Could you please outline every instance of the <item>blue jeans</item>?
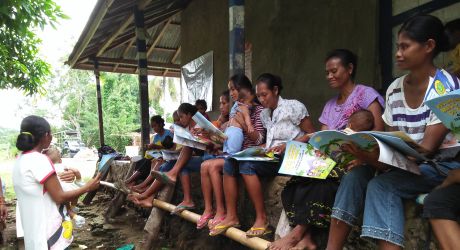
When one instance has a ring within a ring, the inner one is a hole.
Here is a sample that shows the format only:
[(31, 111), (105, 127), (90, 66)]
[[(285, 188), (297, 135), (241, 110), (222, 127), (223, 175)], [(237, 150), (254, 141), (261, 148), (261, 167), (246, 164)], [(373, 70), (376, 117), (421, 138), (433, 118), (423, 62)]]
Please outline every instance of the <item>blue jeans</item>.
[[(414, 199), (419, 193), (427, 193), (442, 182), (445, 177), (440, 175), (432, 166), (423, 163), (420, 167), (422, 175), (418, 175), (399, 169), (395, 169), (391, 171), (372, 178), (372, 171), (364, 167), (356, 168), (342, 178), (336, 198), (332, 214), (332, 217), (351, 225), (355, 225), (357, 219), (364, 209), (362, 232), (361, 237), (366, 237), (383, 240), (400, 246), (404, 246), (404, 214), (403, 199)], [(460, 168), (460, 163), (456, 162), (443, 162), (439, 164), (443, 171), (447, 172), (452, 169)]]
[[(190, 160), (187, 163), (182, 169), (181, 171), (181, 175), (187, 175), (194, 172), (200, 172), (201, 164), (203, 161), (203, 157), (201, 156), (192, 156)], [(167, 172), (171, 170), (174, 166), (176, 162), (176, 160), (172, 160), (166, 162), (161, 165), (159, 171), (163, 172)]]

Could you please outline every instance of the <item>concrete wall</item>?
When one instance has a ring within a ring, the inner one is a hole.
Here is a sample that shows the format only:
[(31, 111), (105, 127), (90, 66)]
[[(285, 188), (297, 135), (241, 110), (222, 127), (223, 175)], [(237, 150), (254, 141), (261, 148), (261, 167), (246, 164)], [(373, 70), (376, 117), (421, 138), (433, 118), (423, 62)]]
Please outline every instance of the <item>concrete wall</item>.
[[(317, 121), (325, 102), (335, 94), (329, 87), (325, 79), (324, 66), (324, 58), (327, 52), (334, 48), (349, 48), (359, 55), (357, 81), (378, 87), (377, 50), (377, 0), (358, 0), (342, 1), (334, 0), (316, 1), (292, 0), (287, 1), (277, 0), (245, 0), (245, 29), (246, 41), (252, 43), (252, 74), (255, 79), (260, 73), (269, 72), (280, 75), (285, 83), (284, 97), (298, 99), (305, 103), (310, 111), (313, 121)], [(186, 63), (210, 50), (214, 50), (214, 108), (218, 105), (217, 99), (221, 91), (225, 89), (228, 77), (228, 0), (193, 0), (182, 14), (182, 22), (181, 39), (182, 44), (181, 61)]]
[[(451, 5), (445, 8), (429, 13), (430, 14), (435, 16), (445, 23), (451, 21), (455, 19), (460, 18), (460, 2)], [(418, 1), (410, 0), (393, 0), (393, 15), (399, 14), (423, 4), (430, 1), (424, 0), (416, 0)], [(448, 64), (449, 58), (449, 52), (442, 52), (436, 57), (434, 61), (437, 66), (444, 68)], [(393, 28), (393, 35), (392, 39), (394, 40), (393, 45), (397, 42), (397, 34), (402, 25), (399, 25)], [(393, 74), (395, 77), (403, 75), (405, 72), (397, 68), (395, 64), (393, 64)], [(396, 46), (393, 46), (393, 54), (397, 53), (396, 52)], [(395, 62), (393, 59), (393, 63)]]
[(329, 87), (325, 77), (324, 59), (327, 52), (335, 48), (347, 48), (358, 54), (358, 71), (356, 81), (372, 85), (376, 84), (377, 46), (376, 40), (377, 32), (377, 4), (375, 0), (361, 0), (339, 1), (335, 0), (311, 1), (297, 0), (293, 1), (271, 0), (264, 1), (246, 0), (246, 40), (253, 44), (253, 76), (257, 77), (260, 73), (271, 72), (281, 76), (286, 86), (283, 96), (287, 98), (293, 98), (298, 99), (305, 103), (310, 112), (312, 120), (316, 122), (326, 101), (336, 94)]
[(182, 13), (181, 20), (181, 63), (185, 64), (206, 53), (212, 50), (214, 53), (213, 63), (214, 61), (214, 84), (213, 107), (214, 113), (218, 113), (219, 99), (220, 93), (227, 89), (229, 61), (228, 56), (228, 35), (229, 31), (228, 24), (228, 7), (227, 0), (193, 0)]

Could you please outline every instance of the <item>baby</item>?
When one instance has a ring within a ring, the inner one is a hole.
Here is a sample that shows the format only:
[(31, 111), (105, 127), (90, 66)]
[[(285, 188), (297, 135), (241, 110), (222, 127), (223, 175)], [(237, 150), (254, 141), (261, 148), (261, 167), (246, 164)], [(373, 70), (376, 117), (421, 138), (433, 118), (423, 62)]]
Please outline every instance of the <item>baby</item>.
[(355, 132), (364, 131), (371, 131), (374, 127), (374, 118), (372, 113), (368, 110), (359, 110), (355, 112), (349, 117), (347, 128)]
[[(246, 93), (244, 88), (239, 91), (239, 101), (236, 101), (232, 107), (229, 115), (229, 119), (228, 126), (225, 131), (228, 138), (224, 143), (224, 152), (231, 154), (233, 154), (240, 151), (242, 147), (244, 138), (243, 130), (243, 126), (246, 125), (247, 129), (247, 133), (252, 133), (254, 130), (250, 117), (250, 110), (252, 107), (252, 101), (244, 101)], [(239, 120), (235, 118), (238, 111), (243, 115), (244, 123), (245, 124), (241, 124)]]
[[(60, 151), (56, 148), (51, 148), (47, 149), (45, 153), (53, 163), (57, 174), (59, 178), (58, 178), (62, 188), (65, 191), (76, 190), (80, 186), (77, 183), (81, 182), (81, 176), (80, 172), (76, 169), (71, 168), (67, 168), (62, 165), (62, 161)], [(76, 219), (80, 220), (84, 219), (80, 216), (77, 216), (74, 208), (78, 202), (78, 197), (65, 204), (65, 207), (67, 211), (68, 216), (72, 219)], [(70, 183), (62, 180), (63, 174), (66, 170), (74, 172), (75, 178), (75, 182)], [(79, 223), (85, 223), (80, 221), (79, 221)]]

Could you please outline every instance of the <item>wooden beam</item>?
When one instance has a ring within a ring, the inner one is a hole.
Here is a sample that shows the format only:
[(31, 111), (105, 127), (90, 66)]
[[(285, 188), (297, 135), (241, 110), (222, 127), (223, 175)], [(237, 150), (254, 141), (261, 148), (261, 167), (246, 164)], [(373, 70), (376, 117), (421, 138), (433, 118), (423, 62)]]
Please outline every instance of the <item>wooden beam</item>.
[[(124, 73), (129, 74), (136, 74), (137, 67), (133, 66), (129, 66), (121, 65), (118, 67), (116, 71), (114, 71), (114, 66), (112, 65), (101, 64), (100, 66), (99, 64), (99, 71), (102, 72)], [(148, 75), (160, 76), (160, 77), (164, 75), (164, 70), (155, 68), (149, 68), (147, 72), (148, 72)], [(91, 63), (87, 63), (85, 64), (79, 64), (74, 66), (74, 69), (87, 70), (94, 70), (94, 65), (90, 64)], [(171, 77), (180, 77), (180, 71), (176, 70), (169, 69), (167, 74), (164, 76)]]
[(76, 50), (71, 54), (67, 63), (72, 67), (73, 67), (79, 58), (82, 53), (89, 43), (94, 35), (101, 22), (111, 5), (113, 4), (114, 0), (108, 0), (106, 1), (98, 1), (96, 6), (93, 11), (90, 18), (87, 23), (82, 34), (86, 34), (82, 40), (81, 36), (76, 46)]
[[(247, 237), (245, 232), (238, 229), (234, 227), (231, 227), (223, 233), (221, 234), (252, 249), (261, 250), (267, 249), (270, 242), (264, 239), (257, 237), (250, 237), (252, 238)], [(189, 211), (189, 210), (185, 210), (180, 213), (176, 215), (180, 217), (195, 224), (199, 221), (201, 215)], [(153, 199), (153, 207), (159, 208), (166, 211), (171, 212), (176, 208), (176, 206), (158, 199)]]
[(391, 23), (392, 27), (394, 27), (402, 23), (409, 18), (418, 14), (428, 14), (432, 12), (449, 6), (456, 3), (459, 3), (459, 0), (433, 0), (406, 11), (392, 17)]
[[(103, 44), (97, 53), (96, 56), (98, 56), (102, 55), (115, 39), (134, 21), (134, 14), (130, 14), (128, 18), (122, 24)], [(152, 0), (141, 0), (138, 6), (139, 10), (143, 10)]]
[(147, 58), (149, 58), (149, 57), (153, 51), (153, 50), (158, 43), (161, 39), (165, 32), (168, 26), (172, 20), (172, 18), (169, 18), (165, 23), (159, 34), (157, 36), (151, 45), (148, 51), (147, 52)]
[(94, 63), (94, 72), (96, 80), (96, 84), (97, 102), (98, 117), (99, 131), (100, 147), (101, 147), (105, 144), (104, 137), (103, 115), (102, 108), (102, 97), (100, 83), (99, 64), (97, 60), (95, 60)]
[(180, 46), (176, 51), (172, 59), (171, 58), (171, 63), (173, 63), (174, 65), (174, 61), (178, 58), (176, 57), (180, 54), (181, 48)]
[[(126, 59), (118, 58), (96, 57), (98, 58), (94, 58), (97, 60), (101, 63), (110, 63), (114, 64), (131, 65), (136, 65), (138, 64), (137, 60)], [(152, 68), (171, 69), (181, 70), (180, 69), (180, 65), (169, 63), (147, 62), (147, 66)]]

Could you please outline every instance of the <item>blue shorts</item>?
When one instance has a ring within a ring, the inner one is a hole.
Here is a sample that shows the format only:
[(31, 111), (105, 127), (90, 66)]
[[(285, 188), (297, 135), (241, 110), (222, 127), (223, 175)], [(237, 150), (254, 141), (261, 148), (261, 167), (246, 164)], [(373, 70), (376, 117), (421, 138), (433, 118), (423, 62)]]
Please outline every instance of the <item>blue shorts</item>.
[(226, 134), (228, 138), (224, 143), (223, 148), (223, 152), (230, 154), (233, 154), (238, 152), (241, 151), (244, 139), (243, 130), (240, 128), (232, 126), (226, 128), (225, 133)]
[[(200, 172), (201, 163), (203, 162), (203, 157), (201, 156), (192, 156), (188, 163), (183, 167), (181, 171), (181, 175), (187, 175), (191, 173), (198, 172)], [(172, 160), (166, 162), (161, 165), (159, 171), (163, 172), (167, 172), (171, 170), (174, 166), (176, 162), (176, 160)]]

